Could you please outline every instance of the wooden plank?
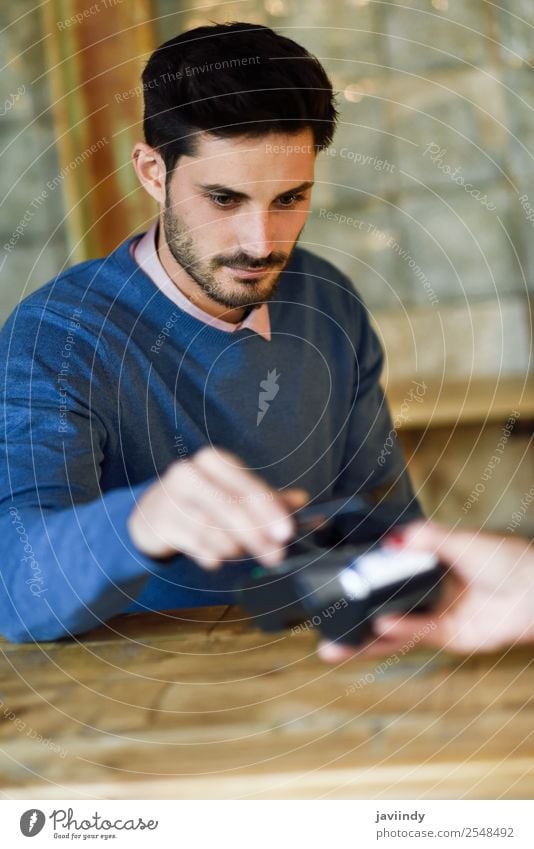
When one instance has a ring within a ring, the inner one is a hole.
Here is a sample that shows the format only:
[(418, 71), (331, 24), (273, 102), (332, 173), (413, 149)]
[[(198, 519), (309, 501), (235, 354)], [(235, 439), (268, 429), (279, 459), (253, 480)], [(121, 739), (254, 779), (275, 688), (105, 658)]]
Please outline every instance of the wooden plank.
[(54, 121), (57, 129), (57, 147), (60, 163), (58, 178), (65, 198), (66, 222), (72, 249), (71, 261), (78, 261), (108, 253), (123, 240), (146, 225), (158, 213), (155, 204), (138, 184), (128, 157), (134, 142), (142, 139), (142, 96), (127, 94), (139, 86), (142, 67), (156, 46), (151, 0), (138, 0), (134, 3), (87, 4), (84, 0), (50, 0), (40, 6), (46, 37), (45, 42), (53, 100)]
[(409, 764), (400, 766), (371, 765), (363, 768), (335, 769), (319, 769), (306, 772), (273, 772), (267, 776), (241, 776), (225, 775), (224, 779), (212, 778), (159, 779), (118, 784), (103, 781), (97, 785), (80, 783), (71, 785), (65, 790), (61, 786), (36, 784), (21, 788), (2, 790), (3, 797), (10, 799), (230, 799), (393, 799), (531, 799), (534, 779), (534, 764), (531, 758), (518, 757), (492, 760), (472, 760), (466, 763)]
[[(83, 734), (86, 727), (108, 732), (135, 731), (175, 728), (186, 731), (193, 740), (198, 733), (203, 738), (207, 727), (213, 732), (235, 727), (266, 729), (283, 724), (287, 717), (320, 715), (342, 723), (356, 717), (366, 721), (371, 716), (409, 713), (415, 710), (438, 713), (450, 711), (464, 718), (484, 712), (494, 705), (496, 710), (511, 712), (532, 707), (532, 669), (487, 672), (469, 676), (468, 669), (461, 673), (438, 671), (422, 676), (415, 667), (400, 666), (395, 677), (387, 674), (358, 690), (353, 689), (354, 675), (316, 665), (292, 674), (258, 671), (257, 676), (240, 674), (241, 670), (233, 669), (233, 677), (220, 681), (220, 660), (219, 667), (206, 671), (202, 677), (185, 675), (181, 669), (175, 670), (177, 681), (151, 680), (149, 675), (106, 677), (91, 681), (74, 679), (53, 685), (31, 681), (31, 688), (2, 686), (3, 710), (12, 711), (45, 737), (57, 734)], [(10, 722), (0, 720), (0, 741), (12, 739), (13, 728)], [(415, 657), (412, 664), (419, 660), (424, 669), (425, 659)], [(358, 674), (364, 680), (365, 670), (360, 667)]]
[[(201, 741), (171, 732), (116, 735), (112, 734), (62, 739), (65, 757), (52, 753), (47, 746), (23, 743), (5, 746), (1, 791), (10, 797), (27, 786), (34, 787), (40, 782), (43, 790), (50, 786), (68, 791), (81, 785), (93, 786), (92, 795), (98, 796), (101, 784), (115, 784), (117, 796), (128, 795), (140, 791), (127, 786), (163, 781), (183, 787), (185, 780), (196, 780), (197, 790), (202, 793), (202, 782), (225, 784), (230, 779), (250, 779), (267, 786), (277, 774), (307, 774), (327, 770), (359, 772), (363, 776), (395, 769), (408, 780), (411, 771), (419, 766), (441, 768), (441, 779), (451, 781), (457, 791), (468, 792), (470, 787), (463, 769), (473, 761), (500, 762), (530, 759), (530, 769), (534, 768), (532, 714), (519, 718), (502, 717), (443, 723), (443, 716), (418, 714), (408, 723), (394, 715), (363, 724), (358, 718), (338, 728), (321, 725), (298, 734), (291, 729), (255, 734), (245, 727), (240, 733), (223, 739), (205, 738)], [(504, 793), (508, 786), (501, 775), (495, 775), (492, 782)]]

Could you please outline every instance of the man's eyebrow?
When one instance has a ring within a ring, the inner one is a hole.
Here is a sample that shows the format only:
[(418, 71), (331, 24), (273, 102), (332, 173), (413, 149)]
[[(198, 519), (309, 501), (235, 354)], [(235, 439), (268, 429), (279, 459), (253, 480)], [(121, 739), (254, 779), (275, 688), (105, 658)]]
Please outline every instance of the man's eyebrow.
[[(226, 194), (239, 199), (246, 200), (251, 199), (249, 195), (218, 183), (210, 184), (196, 183), (196, 188), (206, 192)], [(310, 188), (314, 185), (314, 181), (306, 181), (295, 187), (290, 188), (282, 192), (276, 196), (278, 198), (290, 194), (302, 192)]]

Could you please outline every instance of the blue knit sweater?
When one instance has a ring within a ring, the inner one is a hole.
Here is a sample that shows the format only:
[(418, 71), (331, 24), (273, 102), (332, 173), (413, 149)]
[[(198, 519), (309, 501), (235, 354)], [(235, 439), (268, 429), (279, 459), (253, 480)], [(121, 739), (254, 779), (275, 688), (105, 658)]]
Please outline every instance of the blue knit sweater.
[(142, 555), (128, 538), (127, 519), (142, 493), (174, 460), (187, 457), (208, 443), (234, 452), (274, 488), (304, 487), (314, 500), (347, 495), (397, 480), (396, 494), (408, 514), (419, 515), (396, 440), (384, 456), (383, 448), (393, 427), (378, 383), (383, 355), (364, 308), (348, 279), (329, 263), (297, 247), (269, 305), (272, 336), (270, 343), (248, 328), (229, 333), (213, 327), (178, 309), (134, 262), (126, 241), (107, 257), (74, 266), (22, 301), (0, 333), (0, 356), (6, 365), (2, 391), (2, 446), (0, 454), (0, 631), (12, 641), (55, 639), (89, 629), (112, 616), (125, 611), (158, 610), (233, 602), (236, 580), (253, 565), (251, 559), (225, 565), (218, 573), (206, 572), (181, 554), (164, 563)]

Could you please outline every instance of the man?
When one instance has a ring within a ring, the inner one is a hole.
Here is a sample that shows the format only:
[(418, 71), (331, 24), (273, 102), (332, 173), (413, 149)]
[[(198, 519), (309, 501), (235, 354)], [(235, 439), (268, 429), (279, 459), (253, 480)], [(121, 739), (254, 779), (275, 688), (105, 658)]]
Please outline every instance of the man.
[(134, 145), (133, 163), (141, 184), (158, 203), (159, 216), (147, 233), (121, 244), (109, 257), (76, 265), (25, 300), (11, 316), (0, 337), (5, 358), (2, 532), (0, 536), (0, 624), (10, 640), (52, 639), (86, 630), (117, 613), (233, 602), (235, 585), (256, 559), (267, 565), (279, 563), (295, 529), (292, 513), (307, 501), (368, 491), (389, 499), (403, 520), (420, 516), (397, 445), (382, 466), (377, 461), (392, 426), (378, 382), (383, 356), (365, 311), (349, 280), (330, 264), (296, 245), (308, 214), (316, 154), (331, 142), (337, 117), (331, 85), (320, 63), (299, 45), (261, 26), (238, 23), (197, 28), (168, 42), (154, 52), (143, 73), (145, 142)]

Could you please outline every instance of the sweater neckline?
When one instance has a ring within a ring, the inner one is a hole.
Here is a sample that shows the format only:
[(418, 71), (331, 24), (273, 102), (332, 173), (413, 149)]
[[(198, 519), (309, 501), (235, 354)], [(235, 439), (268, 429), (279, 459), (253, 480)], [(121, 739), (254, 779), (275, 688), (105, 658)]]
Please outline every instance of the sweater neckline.
[[(246, 333), (250, 336), (258, 337), (260, 341), (268, 345), (270, 343), (254, 331), (246, 327), (239, 329), (232, 333), (205, 322), (183, 310), (162, 292), (131, 255), (130, 244), (144, 234), (137, 234), (119, 245), (111, 254), (109, 258), (119, 266), (126, 274), (129, 282), (134, 280), (142, 286), (151, 302), (164, 304), (180, 313), (180, 326), (196, 336), (202, 336), (203, 341), (210, 340), (220, 343), (222, 342), (231, 343), (242, 334)], [(276, 298), (276, 292), (274, 298), (268, 303), (272, 304)], [(272, 323), (272, 310), (271, 315), (271, 325)]]

